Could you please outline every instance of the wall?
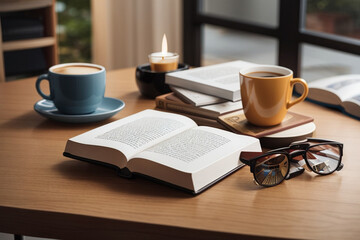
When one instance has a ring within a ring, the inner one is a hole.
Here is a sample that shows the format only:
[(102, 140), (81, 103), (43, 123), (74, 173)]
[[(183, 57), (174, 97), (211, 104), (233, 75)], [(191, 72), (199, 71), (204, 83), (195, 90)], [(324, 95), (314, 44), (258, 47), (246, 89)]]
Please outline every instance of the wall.
[(131, 67), (148, 62), (148, 55), (153, 52), (161, 51), (161, 42), (164, 32), (167, 36), (169, 51), (172, 52), (182, 53), (182, 0), (176, 0), (92, 0), (92, 7), (93, 45), (92, 49), (93, 57), (93, 62), (105, 66), (108, 70), (118, 68)]

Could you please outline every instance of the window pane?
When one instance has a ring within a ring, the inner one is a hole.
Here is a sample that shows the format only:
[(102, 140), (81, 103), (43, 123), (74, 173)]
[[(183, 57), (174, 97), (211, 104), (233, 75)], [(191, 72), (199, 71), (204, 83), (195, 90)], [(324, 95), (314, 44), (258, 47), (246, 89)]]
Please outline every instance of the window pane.
[(222, 62), (237, 60), (242, 60), (262, 64), (276, 64), (277, 60), (277, 40), (273, 38), (259, 35), (230, 30), (224, 28), (211, 26), (212, 25), (205, 25), (203, 29), (203, 45), (202, 65), (210, 65)]
[(57, 30), (58, 44), (60, 63), (75, 62), (91, 62), (91, 19), (90, 0), (75, 1), (71, 0), (57, 0), (56, 3), (57, 20), (58, 22)]
[(236, 20), (265, 25), (271, 26), (275, 27), (278, 26), (278, 0), (241, 0), (243, 1), (235, 0), (202, 0), (202, 6), (201, 11), (207, 14), (234, 20)]
[(318, 79), (337, 75), (350, 74), (360, 74), (360, 59), (358, 55), (355, 55), (316, 46), (308, 44), (302, 44), (302, 77), (308, 82)]
[(354, 38), (360, 39), (360, 0), (307, 0), (306, 5), (306, 29), (321, 32), (339, 35)]

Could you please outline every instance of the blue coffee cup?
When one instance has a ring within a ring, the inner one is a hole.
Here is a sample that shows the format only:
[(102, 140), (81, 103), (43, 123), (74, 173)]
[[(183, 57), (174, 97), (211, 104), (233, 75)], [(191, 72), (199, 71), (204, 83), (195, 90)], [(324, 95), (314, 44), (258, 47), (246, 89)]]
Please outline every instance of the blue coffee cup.
[[(75, 114), (73, 115), (88, 114), (94, 112), (100, 105), (104, 97), (106, 77), (106, 72), (104, 67), (95, 64), (81, 63), (68, 63), (66, 64), (62, 64), (56, 65), (50, 68), (47, 74), (40, 75), (36, 82), (36, 89), (40, 96), (41, 96), (45, 99), (52, 100), (57, 109), (64, 114)], [(40, 82), (46, 79), (49, 83), (50, 93), (49, 95), (44, 94), (40, 87)]]

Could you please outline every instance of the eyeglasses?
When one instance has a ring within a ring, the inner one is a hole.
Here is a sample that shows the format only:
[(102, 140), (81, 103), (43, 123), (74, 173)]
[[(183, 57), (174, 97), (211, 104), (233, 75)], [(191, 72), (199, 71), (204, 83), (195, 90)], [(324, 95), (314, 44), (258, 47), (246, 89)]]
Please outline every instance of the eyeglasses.
[(304, 170), (303, 168), (321, 175), (327, 175), (340, 170), (344, 167), (341, 162), (343, 153), (343, 144), (338, 142), (321, 139), (309, 138), (305, 140), (291, 143), (290, 146), (269, 151), (265, 153), (259, 152), (241, 152), (240, 161), (250, 166), (250, 171), (253, 173), (255, 182), (259, 185), (266, 187), (270, 187), (280, 184), (284, 179), (288, 179), (298, 174), (291, 174), (290, 169), (292, 164), (300, 166), (302, 170), (301, 174)]

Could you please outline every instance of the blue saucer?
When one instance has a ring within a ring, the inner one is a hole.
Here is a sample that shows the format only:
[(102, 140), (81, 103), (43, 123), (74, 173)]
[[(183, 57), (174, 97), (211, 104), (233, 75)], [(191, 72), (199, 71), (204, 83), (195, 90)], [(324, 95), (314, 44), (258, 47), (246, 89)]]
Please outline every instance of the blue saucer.
[(100, 106), (97, 108), (95, 112), (89, 114), (77, 115), (70, 115), (59, 112), (51, 100), (46, 100), (44, 99), (37, 102), (34, 106), (34, 110), (44, 117), (58, 121), (64, 122), (77, 123), (84, 123), (95, 122), (107, 119), (114, 115), (124, 108), (125, 104), (123, 101), (118, 99), (105, 97), (102, 102)]

